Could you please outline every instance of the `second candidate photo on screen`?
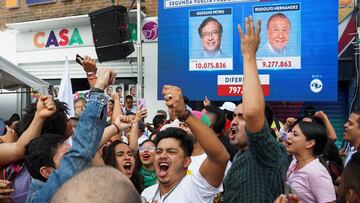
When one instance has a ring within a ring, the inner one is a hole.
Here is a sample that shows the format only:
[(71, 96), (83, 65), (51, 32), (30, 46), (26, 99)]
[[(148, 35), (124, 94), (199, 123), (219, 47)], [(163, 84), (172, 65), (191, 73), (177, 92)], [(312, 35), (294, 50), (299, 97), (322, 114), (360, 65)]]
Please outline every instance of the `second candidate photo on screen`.
[(256, 56), (283, 57), (300, 56), (301, 50), (301, 16), (299, 10), (284, 10), (286, 11), (266, 12), (254, 12), (254, 18), (258, 18), (262, 19), (261, 43)]
[(301, 45), (302, 47), (301, 38), (301, 5), (300, 3), (293, 4), (275, 5), (253, 6), (253, 15), (255, 19), (262, 19), (261, 36), (261, 42), (259, 46), (259, 50), (257, 52), (257, 64), (259, 69), (274, 69), (278, 70), (291, 69), (301, 69)]

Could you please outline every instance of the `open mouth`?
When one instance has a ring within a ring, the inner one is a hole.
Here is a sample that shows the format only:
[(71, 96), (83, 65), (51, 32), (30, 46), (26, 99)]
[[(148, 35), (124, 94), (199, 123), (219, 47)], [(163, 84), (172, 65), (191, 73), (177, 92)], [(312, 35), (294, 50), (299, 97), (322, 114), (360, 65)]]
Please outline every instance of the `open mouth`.
[(143, 156), (142, 156), (144, 160), (146, 160), (150, 159), (151, 155), (149, 154), (143, 154)]
[(159, 177), (165, 177), (167, 175), (169, 167), (169, 164), (165, 162), (161, 162), (159, 165), (160, 171), (158, 174)]
[(232, 126), (231, 128), (230, 126), (230, 131), (229, 138), (230, 140), (234, 140), (235, 139), (236, 129), (236, 128)]
[(126, 171), (130, 171), (131, 170), (131, 166), (132, 166), (130, 162), (126, 162), (123, 167)]

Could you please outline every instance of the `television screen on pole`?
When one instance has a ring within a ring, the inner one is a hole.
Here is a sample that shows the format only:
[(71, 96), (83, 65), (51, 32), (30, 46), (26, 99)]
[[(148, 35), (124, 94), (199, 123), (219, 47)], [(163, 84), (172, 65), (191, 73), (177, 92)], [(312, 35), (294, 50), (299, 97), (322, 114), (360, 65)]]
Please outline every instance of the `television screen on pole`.
[(237, 25), (244, 27), (245, 17), (252, 15), (255, 21), (261, 18), (261, 41), (256, 57), (259, 76), (266, 100), (271, 101), (337, 101), (338, 61), (338, 1), (321, 0), (313, 1), (271, 0), (262, 1), (246, 0), (159, 0), (158, 18), (159, 24), (158, 59), (158, 99), (163, 99), (161, 91), (164, 84), (171, 84), (181, 87), (185, 95), (191, 100), (203, 100), (205, 95), (211, 100), (238, 100), (242, 94), (243, 76), (243, 60), (240, 49), (240, 40)]

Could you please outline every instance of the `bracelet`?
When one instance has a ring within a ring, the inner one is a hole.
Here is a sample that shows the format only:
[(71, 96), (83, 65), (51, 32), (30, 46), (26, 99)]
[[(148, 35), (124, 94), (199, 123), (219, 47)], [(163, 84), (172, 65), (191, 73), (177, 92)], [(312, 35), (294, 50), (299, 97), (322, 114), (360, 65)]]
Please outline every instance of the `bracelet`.
[(181, 122), (185, 122), (191, 114), (191, 111), (188, 109), (186, 109), (184, 114), (180, 117), (178, 117), (178, 120)]
[(88, 80), (92, 80), (97, 78), (96, 75), (96, 73), (92, 72), (86, 72), (86, 73)]
[(84, 69), (87, 74), (90, 73), (96, 74), (97, 70), (97, 67), (94, 67), (96, 68), (92, 71), (87, 71)]
[(86, 72), (87, 77), (88, 76), (92, 76), (97, 74), (94, 72)]
[(98, 78), (94, 75), (95, 76), (89, 76), (86, 78), (90, 81), (91, 80), (97, 79)]
[(116, 127), (117, 131), (117, 135), (120, 131), (120, 128), (114, 123), (112, 124)]

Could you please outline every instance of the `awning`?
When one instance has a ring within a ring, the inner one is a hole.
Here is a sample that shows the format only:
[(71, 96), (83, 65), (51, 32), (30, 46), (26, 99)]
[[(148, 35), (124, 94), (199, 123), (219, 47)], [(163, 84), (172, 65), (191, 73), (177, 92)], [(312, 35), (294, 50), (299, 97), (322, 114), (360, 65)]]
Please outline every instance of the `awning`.
[(50, 85), (49, 83), (38, 78), (25, 71), (14, 64), (10, 62), (4, 58), (0, 56), (0, 89), (4, 89), (6, 90), (13, 91), (23, 87), (30, 87), (39, 92), (40, 93), (45, 94), (48, 92), (48, 88)]

